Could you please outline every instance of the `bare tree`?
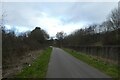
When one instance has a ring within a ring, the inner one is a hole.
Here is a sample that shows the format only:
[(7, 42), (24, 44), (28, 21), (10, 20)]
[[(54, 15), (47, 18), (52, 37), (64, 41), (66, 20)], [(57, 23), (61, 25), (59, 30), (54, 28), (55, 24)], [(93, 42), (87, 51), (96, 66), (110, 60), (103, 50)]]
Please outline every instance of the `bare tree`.
[(109, 26), (115, 30), (119, 28), (120, 28), (120, 8), (119, 7), (115, 9), (114, 9), (111, 14), (108, 20), (109, 24), (113, 25), (111, 26)]
[(57, 32), (56, 37), (58, 39), (58, 43), (61, 48), (62, 44), (64, 38), (66, 34), (67, 33), (61, 32)]

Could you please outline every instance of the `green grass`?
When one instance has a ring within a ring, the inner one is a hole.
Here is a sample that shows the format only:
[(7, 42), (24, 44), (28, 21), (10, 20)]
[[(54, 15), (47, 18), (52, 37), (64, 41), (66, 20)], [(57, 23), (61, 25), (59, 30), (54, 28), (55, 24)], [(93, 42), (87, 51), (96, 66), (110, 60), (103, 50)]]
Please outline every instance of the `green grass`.
[(47, 48), (47, 49), (43, 51), (43, 53), (39, 55), (37, 59), (35, 60), (31, 66), (28, 66), (25, 68), (19, 73), (18, 74), (16, 77), (17, 78), (45, 78), (47, 70), (50, 57), (52, 49), (53, 48)]
[(64, 50), (70, 54), (78, 59), (83, 61), (92, 66), (98, 69), (108, 75), (112, 77), (113, 78), (118, 78), (118, 66), (114, 64), (108, 64), (101, 60), (99, 60), (89, 55), (87, 55), (83, 53), (77, 52), (73, 50), (64, 48)]

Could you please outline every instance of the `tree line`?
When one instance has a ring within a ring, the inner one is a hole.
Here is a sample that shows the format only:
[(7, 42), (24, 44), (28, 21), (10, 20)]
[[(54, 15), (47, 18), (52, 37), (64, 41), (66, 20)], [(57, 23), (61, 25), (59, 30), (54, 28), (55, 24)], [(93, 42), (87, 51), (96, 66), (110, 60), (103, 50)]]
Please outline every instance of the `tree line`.
[(111, 11), (110, 15), (107, 17), (106, 21), (105, 21), (100, 24), (94, 24), (86, 26), (84, 29), (79, 29), (68, 35), (64, 35), (66, 34), (63, 32), (58, 32), (56, 35), (57, 39), (56, 41), (56, 45), (61, 47), (62, 46), (86, 46), (90, 45), (94, 46), (92, 45), (97, 46), (104, 46), (108, 45), (106, 46), (110, 45), (108, 46), (115, 45), (113, 46), (118, 45), (120, 45), (120, 8), (118, 7)]
[(47, 32), (39, 27), (36, 27), (34, 30), (20, 34), (19, 36), (16, 36), (15, 32), (11, 30), (6, 30), (5, 27), (1, 27), (2, 31), (2, 52), (3, 66), (10, 64), (13, 64), (11, 63), (15, 61), (15, 60), (20, 58), (21, 56), (25, 55), (26, 52), (29, 52), (34, 50), (43, 49), (48, 46), (48, 41), (47, 41), (49, 37), (50, 36), (46, 33)]

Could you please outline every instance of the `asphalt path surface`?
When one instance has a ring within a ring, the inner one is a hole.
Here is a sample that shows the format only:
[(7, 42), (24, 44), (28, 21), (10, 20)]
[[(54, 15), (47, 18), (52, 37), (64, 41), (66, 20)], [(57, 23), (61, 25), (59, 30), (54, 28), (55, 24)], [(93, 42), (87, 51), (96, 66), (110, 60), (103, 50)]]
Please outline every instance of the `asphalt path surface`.
[(48, 67), (48, 69), (47, 73), (46, 78), (111, 78), (105, 74), (101, 72), (95, 68), (91, 66), (90, 66), (87, 64), (77, 59), (68, 53), (63, 50), (62, 49), (53, 47), (53, 49), (50, 60)]

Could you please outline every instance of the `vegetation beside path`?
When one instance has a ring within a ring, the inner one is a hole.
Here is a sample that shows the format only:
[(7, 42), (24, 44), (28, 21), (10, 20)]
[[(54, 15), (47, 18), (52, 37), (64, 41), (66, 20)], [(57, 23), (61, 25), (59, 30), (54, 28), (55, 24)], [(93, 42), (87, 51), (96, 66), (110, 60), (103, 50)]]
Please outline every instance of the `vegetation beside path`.
[(74, 51), (76, 50), (68, 49), (64, 48), (64, 50), (70, 54), (78, 59), (83, 61), (88, 64), (98, 69), (108, 75), (112, 77), (113, 78), (118, 78), (118, 66), (114, 64), (110, 64), (103, 62), (105, 61), (99, 60), (97, 59), (92, 56), (88, 55), (78, 52)]
[(52, 49), (53, 48), (47, 48), (47, 49), (43, 51), (43, 53), (39, 56), (38, 57), (33, 63), (33, 64), (30, 65), (25, 68), (19, 73), (18, 74), (16, 77), (17, 78), (45, 78), (47, 70), (50, 57)]

